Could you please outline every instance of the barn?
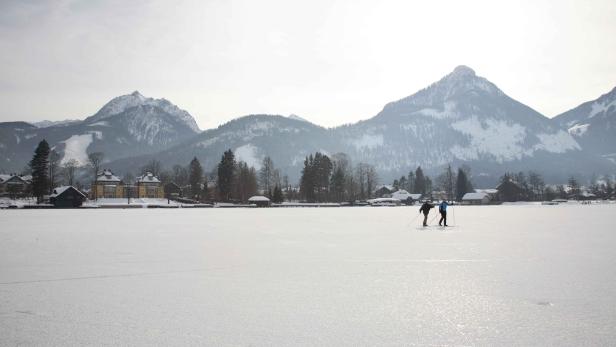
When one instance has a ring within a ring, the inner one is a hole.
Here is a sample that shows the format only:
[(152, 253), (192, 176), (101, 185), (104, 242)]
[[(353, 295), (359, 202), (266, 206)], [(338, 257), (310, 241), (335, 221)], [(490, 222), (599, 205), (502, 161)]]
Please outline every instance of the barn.
[(80, 207), (87, 197), (81, 192), (77, 189), (71, 186), (63, 186), (55, 188), (50, 196), (50, 203), (54, 205), (54, 207), (59, 208), (73, 208)]

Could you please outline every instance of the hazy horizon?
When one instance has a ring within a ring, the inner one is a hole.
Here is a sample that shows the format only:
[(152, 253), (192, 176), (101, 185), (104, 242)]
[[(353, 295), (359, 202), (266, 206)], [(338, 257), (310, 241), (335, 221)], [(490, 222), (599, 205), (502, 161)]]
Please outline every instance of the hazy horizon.
[(605, 0), (589, 2), (575, 1), (560, 2), (538, 1), (507, 4), (478, 1), (469, 4), (452, 1), (422, 2), (330, 2), (322, 0), (310, 3), (229, 1), (186, 1), (170, 4), (162, 1), (104, 2), (57, 0), (59, 1), (0, 3), (0, 101), (3, 105), (0, 121), (27, 121), (83, 119), (93, 114), (112, 98), (138, 90), (145, 96), (167, 99), (192, 114), (202, 129), (212, 128), (232, 119), (249, 114), (296, 114), (316, 124), (329, 127), (355, 122), (376, 115), (385, 104), (415, 93), (449, 73), (458, 65), (466, 65), (495, 84), (510, 96), (550, 118), (610, 91), (616, 85), (615, 4)]

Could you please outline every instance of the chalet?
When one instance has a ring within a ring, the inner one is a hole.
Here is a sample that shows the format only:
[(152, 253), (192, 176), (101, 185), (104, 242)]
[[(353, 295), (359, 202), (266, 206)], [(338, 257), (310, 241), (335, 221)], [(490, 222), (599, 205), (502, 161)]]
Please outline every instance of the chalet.
[(150, 172), (147, 173), (137, 178), (136, 185), (138, 198), (164, 198), (164, 189), (159, 179)]
[(498, 189), (475, 189), (475, 192), (478, 193), (483, 193), (487, 195), (491, 202), (492, 201), (497, 201)]
[(100, 174), (96, 178), (95, 184), (92, 190), (92, 195), (95, 199), (104, 198), (124, 198), (124, 184), (120, 178), (116, 176), (109, 170), (105, 170)]
[(0, 195), (14, 197), (27, 195), (30, 190), (32, 177), (30, 175), (22, 176), (14, 174), (6, 175), (2, 174), (0, 177)]
[(405, 190), (399, 190), (391, 194), (391, 198), (399, 200), (403, 203), (408, 204), (412, 204), (416, 201), (417, 201), (421, 198), (421, 194), (411, 194), (409, 193)]
[(377, 197), (391, 197), (391, 195), (394, 191), (395, 190), (392, 186), (388, 185), (380, 185), (382, 186), (378, 186), (374, 194)]
[(488, 194), (486, 193), (479, 192), (476, 192), (472, 193), (466, 193), (462, 198), (462, 204), (471, 205), (479, 205), (486, 204), (490, 203), (490, 198)]
[(269, 207), (270, 205), (270, 199), (264, 196), (253, 196), (248, 199), (249, 204), (254, 205), (256, 205), (258, 207)]
[(73, 208), (80, 207), (86, 198), (85, 194), (84, 194), (77, 189), (71, 186), (63, 186), (55, 188), (50, 196), (50, 203), (54, 205), (54, 207), (59, 208)]
[(506, 179), (495, 188), (498, 190), (497, 197), (497, 201), (504, 201), (511, 202), (518, 201), (523, 199), (524, 191), (516, 182), (510, 179)]

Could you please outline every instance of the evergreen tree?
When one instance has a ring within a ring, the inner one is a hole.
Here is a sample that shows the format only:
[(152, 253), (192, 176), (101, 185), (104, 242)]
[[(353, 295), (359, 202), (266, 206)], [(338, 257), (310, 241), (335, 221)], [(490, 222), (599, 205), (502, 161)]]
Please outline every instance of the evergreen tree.
[(568, 181), (568, 185), (570, 194), (574, 199), (578, 199), (580, 192), (580, 187), (575, 177), (571, 176)]
[(460, 168), (459, 167), (458, 171), (456, 183), (456, 200), (461, 201), (463, 196), (467, 193), (472, 192), (472, 185), (470, 181), (467, 176), (466, 172)]
[(220, 198), (224, 201), (229, 201), (231, 195), (234, 178), (235, 168), (236, 166), (234, 154), (230, 148), (229, 150), (225, 151), (218, 166), (217, 173), (218, 171), (217, 183), (217, 187)]
[(273, 192), (272, 202), (277, 203), (282, 203), (283, 201), (283, 197), (282, 190), (277, 184), (274, 188), (274, 194)]
[(314, 172), (314, 159), (311, 153), (304, 161), (304, 167), (302, 170), (300, 181), (300, 194), (303, 198), (309, 202), (313, 202), (315, 199), (315, 195)]
[(415, 188), (413, 193), (416, 193), (424, 195), (426, 194), (426, 183), (423, 171), (420, 166), (418, 166), (415, 172)]
[(203, 170), (201, 165), (198, 159), (195, 156), (191, 161), (189, 165), (188, 181), (189, 181), (191, 192), (191, 198), (194, 199), (201, 200), (202, 191), (201, 187), (203, 179)]
[(344, 201), (345, 185), (346, 184), (345, 179), (345, 173), (341, 167), (337, 167), (332, 175), (331, 180), (331, 186), (330, 190), (332, 197), (333, 201), (340, 202)]
[(49, 171), (49, 159), (50, 149), (46, 140), (42, 140), (38, 145), (35, 151), (35, 154), (30, 162), (30, 166), (32, 171), (32, 191), (39, 204), (42, 200), (44, 195), (49, 192), (49, 179), (48, 175)]
[(408, 175), (407, 183), (407, 187), (406, 190), (410, 193), (414, 193), (415, 191), (415, 180), (416, 182), (415, 173), (412, 171), (410, 171)]

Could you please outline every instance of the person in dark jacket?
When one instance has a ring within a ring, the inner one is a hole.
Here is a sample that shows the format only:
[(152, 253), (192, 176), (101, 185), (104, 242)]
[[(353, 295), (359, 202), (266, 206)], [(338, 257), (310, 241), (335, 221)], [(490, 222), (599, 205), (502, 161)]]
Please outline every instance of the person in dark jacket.
[(431, 204), (427, 201), (423, 203), (419, 210), (419, 212), (424, 214), (424, 217), (423, 226), (428, 226), (427, 221), (428, 215), (431, 209), (435, 207), (435, 205)]
[(439, 226), (442, 226), (443, 221), (444, 222), (444, 226), (447, 226), (447, 209), (448, 205), (446, 201), (444, 199), (439, 205), (439, 213), (441, 214), (441, 218), (439, 221)]

